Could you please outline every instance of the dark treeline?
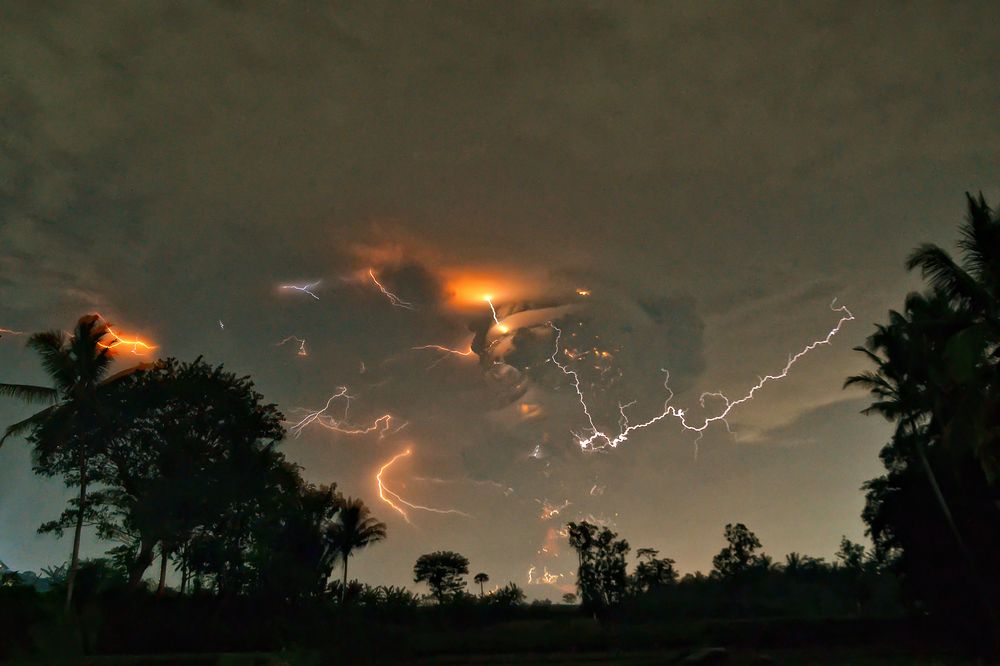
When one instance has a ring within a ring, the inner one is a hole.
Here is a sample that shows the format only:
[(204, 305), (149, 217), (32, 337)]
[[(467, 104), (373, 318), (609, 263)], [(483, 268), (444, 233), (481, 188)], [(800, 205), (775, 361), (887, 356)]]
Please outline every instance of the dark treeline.
[[(846, 382), (872, 391), (868, 410), (894, 423), (893, 435), (880, 454), (886, 473), (866, 483), (864, 519), (872, 548), (843, 539), (833, 562), (792, 552), (776, 560), (765, 554), (758, 538), (743, 523), (725, 525), (723, 546), (708, 573), (680, 574), (668, 553), (632, 546), (609, 529), (582, 522), (567, 525), (569, 542), (578, 557), (577, 594), (565, 594), (562, 604), (525, 604), (524, 592), (512, 582), (488, 590), (489, 574), (478, 572), (469, 586), (470, 562), (460, 553), (443, 550), (422, 555), (414, 564), (413, 581), (426, 586), (427, 594), (349, 580), (349, 560), (388, 538), (387, 531), (361, 500), (342, 496), (334, 485), (310, 485), (278, 448), (285, 434), (280, 412), (256, 391), (252, 381), (205, 362), (168, 359), (112, 372), (112, 334), (99, 316), (83, 316), (69, 336), (57, 331), (33, 334), (27, 342), (51, 380), (51, 387), (0, 383), (0, 395), (42, 405), (39, 412), (7, 428), (2, 441), (21, 438), (31, 447), (34, 472), (62, 479), (75, 495), (62, 513), (40, 527), (41, 532), (72, 536), (68, 563), (39, 575), (0, 569), (0, 657), (59, 647), (85, 653), (305, 649), (329, 649), (353, 659), (387, 650), (435, 651), (419, 637), (439, 636), (449, 651), (475, 650), (473, 634), (455, 629), (480, 628), (503, 649), (588, 648), (614, 647), (616, 641), (698, 643), (711, 622), (723, 623), (710, 640), (736, 640), (735, 636), (822, 637), (821, 627), (837, 640), (925, 640), (941, 634), (970, 647), (995, 649), (1000, 591), (1000, 486), (1000, 221), (981, 197), (969, 197), (956, 260), (938, 246), (919, 246), (906, 262), (927, 280), (927, 290), (912, 294), (858, 349), (873, 367)], [(105, 557), (81, 560), (78, 546), (86, 528), (110, 545)], [(537, 621), (535, 630), (496, 636), (486, 630), (498, 623), (527, 618)]]

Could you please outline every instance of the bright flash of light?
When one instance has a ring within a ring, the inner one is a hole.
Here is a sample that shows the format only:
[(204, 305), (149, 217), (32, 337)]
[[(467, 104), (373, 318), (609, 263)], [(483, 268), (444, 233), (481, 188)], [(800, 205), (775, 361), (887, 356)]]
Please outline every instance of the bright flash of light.
[(312, 290), (318, 286), (321, 282), (321, 280), (317, 280), (317, 281), (303, 285), (296, 285), (292, 284), (286, 285), (281, 285), (280, 289), (300, 291), (307, 294), (316, 300), (320, 300), (319, 298)]
[(107, 335), (113, 338), (112, 342), (97, 341), (98, 346), (112, 351), (123, 345), (127, 346), (131, 346), (131, 354), (144, 354), (156, 349), (156, 346), (150, 344), (140, 339), (127, 339), (120, 336), (114, 331), (110, 325), (107, 325)]
[(579, 296), (586, 297), (591, 295), (591, 291), (587, 289), (579, 288), (575, 290), (577, 291), (576, 292)]
[(224, 330), (225, 327), (223, 322), (220, 318), (218, 321), (219, 326), (221, 330)]
[(553, 584), (563, 577), (563, 574), (552, 574), (548, 571), (547, 567), (543, 567), (543, 571), (542, 575), (535, 577), (536, 566), (531, 566), (528, 571), (527, 576), (527, 580), (528, 584)]
[(412, 450), (408, 448), (391, 458), (381, 466), (375, 476), (380, 499), (401, 515), (407, 523), (412, 524), (406, 511), (403, 506), (416, 510), (420, 510), (440, 514), (451, 514), (471, 517), (467, 513), (454, 509), (441, 509), (424, 506), (412, 503), (404, 499), (386, 486), (383, 480), (384, 473), (401, 458), (412, 456)]
[(797, 353), (790, 356), (784, 368), (776, 374), (762, 377), (741, 398), (731, 399), (720, 392), (705, 392), (700, 397), (700, 403), (703, 408), (708, 397), (722, 400), (723, 408), (717, 415), (705, 418), (700, 425), (693, 425), (687, 422), (686, 411), (669, 405), (673, 394), (665, 383), (668, 394), (663, 410), (659, 415), (640, 423), (630, 424), (624, 410), (627, 405), (620, 405), (621, 420), (618, 435), (610, 435), (600, 430), (595, 424), (581, 387), (578, 373), (557, 359), (562, 331), (549, 321), (550, 326), (556, 331), (555, 349), (549, 360), (565, 374), (570, 377), (588, 423), (589, 436), (575, 435), (579, 446), (583, 451), (594, 451), (616, 447), (627, 440), (634, 431), (646, 428), (669, 417), (675, 418), (685, 430), (698, 433), (699, 438), (712, 423), (722, 421), (728, 429), (727, 417), (733, 409), (753, 399), (757, 391), (764, 387), (767, 383), (785, 378), (795, 363), (804, 356), (819, 346), (830, 345), (833, 338), (845, 324), (855, 318), (846, 306), (837, 307), (835, 298), (830, 307), (832, 311), (842, 313), (838, 323), (823, 337), (810, 343)]
[(543, 506), (539, 518), (543, 521), (549, 520), (556, 516), (557, 516), (571, 504), (570, 500), (566, 500), (561, 504), (555, 505), (547, 501), (543, 501), (535, 500)]
[(297, 336), (292, 335), (275, 344), (275, 346), (282, 346), (291, 341), (297, 342), (299, 346), (297, 351), (297, 355), (304, 357), (308, 356), (308, 352), (306, 348), (306, 343), (305, 339), (298, 338)]
[(379, 281), (375, 275), (373, 269), (369, 269), (368, 274), (373, 282), (381, 292), (388, 300), (392, 306), (410, 310), (414, 310), (415, 306), (411, 303), (400, 298), (396, 295), (385, 288)]
[[(393, 416), (387, 413), (374, 420), (369, 426), (359, 426), (348, 422), (348, 414), (352, 397), (348, 392), (347, 387), (339, 387), (336, 393), (329, 397), (323, 408), (315, 411), (309, 412), (298, 422), (289, 427), (289, 431), (296, 437), (300, 436), (303, 429), (314, 423), (327, 429), (346, 435), (363, 435), (378, 431), (380, 438), (396, 433), (406, 427), (407, 422), (397, 427), (392, 426)], [(342, 398), (345, 404), (343, 416), (339, 419), (333, 416), (329, 412), (334, 402)]]
[(489, 304), (493, 320), (497, 329), (501, 334), (505, 334), (509, 332), (509, 328), (499, 321), (495, 307), (493, 303), (493, 297), (490, 293), (483, 296), (483, 300)]

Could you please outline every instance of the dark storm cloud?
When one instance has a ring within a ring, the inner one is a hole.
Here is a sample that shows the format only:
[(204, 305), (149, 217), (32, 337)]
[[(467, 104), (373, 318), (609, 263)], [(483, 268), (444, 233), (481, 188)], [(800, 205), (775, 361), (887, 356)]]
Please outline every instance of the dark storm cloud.
[[(828, 553), (840, 532), (859, 534), (856, 504), (830, 518), (838, 533), (797, 542), (768, 521), (767, 483), (800, 484), (802, 515), (781, 514), (789, 525), (855, 488), (872, 470), (835, 455), (838, 432), (882, 441), (880, 424), (847, 420), (840, 383), (858, 364), (848, 350), (910, 285), (899, 268), (902, 255), (918, 241), (949, 242), (965, 188), (997, 194), (995, 47), (980, 31), (998, 20), (996, 4), (921, 3), (907, 6), (707, 4), (377, 3), (321, 5), (122, 3), (7, 3), (0, 15), (0, 326), (31, 330), (68, 326), (82, 311), (95, 310), (155, 337), (164, 354), (207, 357), (254, 376), (264, 393), (285, 408), (319, 408), (340, 385), (351, 386), (352, 418), (360, 422), (388, 411), (411, 423), (396, 438), (352, 440), (312, 430), (286, 445), (314, 479), (339, 481), (347, 491), (372, 499), (371, 471), (409, 441), (416, 454), (393, 478), (404, 484), (409, 474), (453, 480), (456, 484), (409, 484), (405, 490), (486, 516), (519, 543), (506, 558), (512, 539), (479, 532), (467, 523), (427, 516), (418, 532), (392, 523), (393, 546), (358, 569), (371, 580), (402, 583), (415, 556), (444, 542), (482, 563), (496, 581), (523, 574), (548, 526), (537, 521), (535, 499), (574, 502), (568, 511), (613, 516), (636, 544), (682, 530), (687, 544), (708, 543), (748, 496), (774, 547)], [(691, 407), (702, 389), (739, 392), (831, 326), (828, 303), (836, 295), (859, 316), (841, 337), (732, 418), (738, 440), (721, 429), (705, 435), (695, 463), (692, 439), (673, 423), (635, 437), (611, 454), (581, 457), (569, 432), (584, 427), (574, 393), (546, 359), (552, 352), (549, 318), (564, 328), (578, 322), (580, 345), (613, 348), (617, 379), (584, 377), (603, 426), (626, 400), (638, 418), (662, 409), (664, 369), (670, 369), (675, 404)], [(0, 490), (0, 534), (15, 534), (26, 566), (48, 557), (49, 542), (20, 546), (57, 502), (24, 481), (28, 463), (6, 447)], [(449, 304), (449, 279), (468, 270), (495, 272), (523, 291), (498, 302), (502, 316), (531, 322), (509, 345), (486, 351), (487, 311)], [(0, 343), (3, 372), (38, 380), (33, 361), (5, 337)], [(481, 331), (483, 363), (410, 349), (423, 344), (466, 345)], [(843, 487), (808, 490), (817, 459), (836, 469)], [(415, 310), (394, 309), (366, 278), (369, 266)], [(704, 548), (667, 543), (683, 568), (706, 565)], [(790, 477), (770, 445), (799, 441)], [(319, 301), (277, 288), (320, 279)], [(308, 359), (275, 344), (291, 334), (308, 340)], [(515, 487), (504, 500), (468, 478)], [(0, 403), (5, 423), (24, 412)], [(588, 495), (595, 482), (608, 486), (602, 497)]]

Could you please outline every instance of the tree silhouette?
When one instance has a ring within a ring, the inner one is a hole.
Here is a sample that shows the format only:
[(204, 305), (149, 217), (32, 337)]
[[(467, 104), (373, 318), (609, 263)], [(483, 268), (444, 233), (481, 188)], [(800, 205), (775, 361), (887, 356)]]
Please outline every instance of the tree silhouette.
[(639, 548), (636, 553), (639, 561), (633, 575), (633, 579), (636, 590), (642, 592), (648, 592), (663, 586), (676, 583), (680, 577), (675, 567), (675, 560), (668, 558), (658, 558), (659, 551), (651, 548)]
[(762, 557), (755, 552), (761, 548), (761, 543), (754, 533), (741, 523), (725, 525), (724, 535), (728, 545), (721, 550), (713, 559), (714, 572), (720, 577), (726, 579), (732, 579), (748, 572), (763, 563)]
[(80, 317), (69, 338), (61, 331), (40, 332), (31, 336), (26, 345), (40, 357), (44, 369), (53, 382), (53, 387), (3, 383), (0, 387), (0, 396), (14, 397), (28, 403), (49, 402), (54, 404), (21, 421), (8, 426), (0, 442), (0, 447), (8, 437), (30, 433), (29, 441), (34, 445), (35, 471), (45, 475), (62, 475), (67, 484), (80, 488), (75, 504), (75, 528), (67, 582), (65, 608), (70, 609), (79, 563), (80, 540), (87, 507), (87, 494), (92, 474), (93, 459), (100, 454), (105, 443), (104, 435), (115, 408), (110, 404), (123, 397), (117, 386), (134, 373), (151, 368), (151, 365), (141, 364), (109, 376), (113, 358), (111, 343), (114, 337), (105, 321), (96, 314)]
[(484, 584), (489, 581), (489, 576), (485, 573), (477, 573), (474, 578), (474, 582), (480, 585), (481, 593), (480, 597), (484, 597)]
[(356, 551), (385, 539), (386, 535), (386, 525), (371, 517), (369, 508), (360, 499), (348, 498), (339, 509), (334, 520), (327, 530), (327, 537), (342, 561), (343, 572), (341, 592), (341, 603), (346, 602), (348, 563), (349, 557)]
[(997, 394), (997, 346), (1000, 342), (1000, 218), (990, 209), (981, 192), (977, 198), (967, 193), (967, 216), (960, 228), (960, 259), (957, 263), (944, 249), (932, 244), (921, 245), (907, 259), (907, 269), (918, 269), (940, 298), (946, 299), (958, 316), (946, 322), (943, 345), (937, 350), (945, 360), (947, 373), (936, 379), (934, 389), (951, 399), (936, 404), (935, 417), (947, 423), (940, 433), (941, 442), (948, 448), (968, 447), (980, 462), (991, 484), (1000, 474), (1000, 414), (1000, 398)]
[[(158, 550), (160, 554), (160, 589), (164, 583), (169, 558), (180, 564), (183, 588), (192, 569), (214, 578), (218, 587), (232, 591), (251, 584), (247, 561), (257, 539), (253, 535), (275, 521), (285, 503), (293, 501), (302, 483), (298, 473), (273, 447), (283, 435), (282, 417), (273, 404), (264, 404), (252, 381), (197, 360), (188, 364), (169, 358), (117, 385), (126, 398), (118, 402), (115, 417), (109, 421), (96, 479), (103, 488), (93, 496), (85, 514), (102, 538), (122, 543), (114, 552), (129, 571), (129, 586), (136, 589)], [(41, 530), (59, 532), (69, 526), (75, 515), (68, 511), (58, 520), (43, 526)]]
[(594, 612), (601, 612), (621, 602), (627, 593), (629, 582), (625, 557), (630, 549), (628, 542), (618, 538), (617, 534), (606, 528), (600, 528), (587, 522), (576, 523), (570, 522), (568, 526), (569, 544), (576, 550), (578, 557), (577, 585), (583, 605)]
[[(897, 521), (904, 517), (893, 508), (894, 498), (909, 490), (910, 465), (920, 468), (953, 541), (965, 563), (984, 609), (995, 628), (998, 619), (969, 539), (981, 543), (982, 562), (992, 564), (983, 536), (985, 526), (976, 519), (964, 531), (960, 523), (982, 512), (967, 500), (970, 492), (984, 484), (971, 476), (954, 485), (951, 476), (969, 473), (963, 462), (967, 457), (976, 460), (987, 486), (993, 486), (1000, 472), (1000, 387), (997, 383), (1000, 336), (1000, 225), (981, 194), (977, 198), (967, 194), (967, 218), (960, 228), (959, 261), (937, 245), (922, 244), (907, 259), (907, 269), (919, 269), (932, 288), (928, 293), (907, 295), (902, 312), (890, 311), (888, 324), (880, 325), (859, 350), (867, 356), (876, 369), (849, 378), (845, 384), (867, 387), (875, 400), (864, 412), (879, 414), (896, 425), (890, 444), (881, 453), (889, 474), (866, 484), (868, 503), (865, 510), (878, 552), (916, 536)], [(951, 504), (957, 499), (966, 517), (957, 516)], [(922, 539), (909, 540), (910, 548), (922, 543)]]
[(465, 587), (465, 582), (462, 576), (468, 574), (468, 566), (469, 562), (467, 558), (453, 551), (437, 551), (432, 553), (421, 555), (416, 562), (414, 568), (414, 583), (426, 582), (434, 598), (441, 604), (460, 593)]

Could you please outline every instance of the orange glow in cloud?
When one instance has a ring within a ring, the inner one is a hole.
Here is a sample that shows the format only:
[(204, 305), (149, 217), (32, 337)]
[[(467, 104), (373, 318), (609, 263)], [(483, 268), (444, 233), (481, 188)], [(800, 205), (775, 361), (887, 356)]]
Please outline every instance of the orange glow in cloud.
[(454, 304), (461, 307), (476, 307), (485, 302), (502, 302), (523, 297), (527, 290), (525, 286), (512, 279), (508, 276), (467, 273), (454, 273), (445, 275), (445, 289), (448, 299)]

